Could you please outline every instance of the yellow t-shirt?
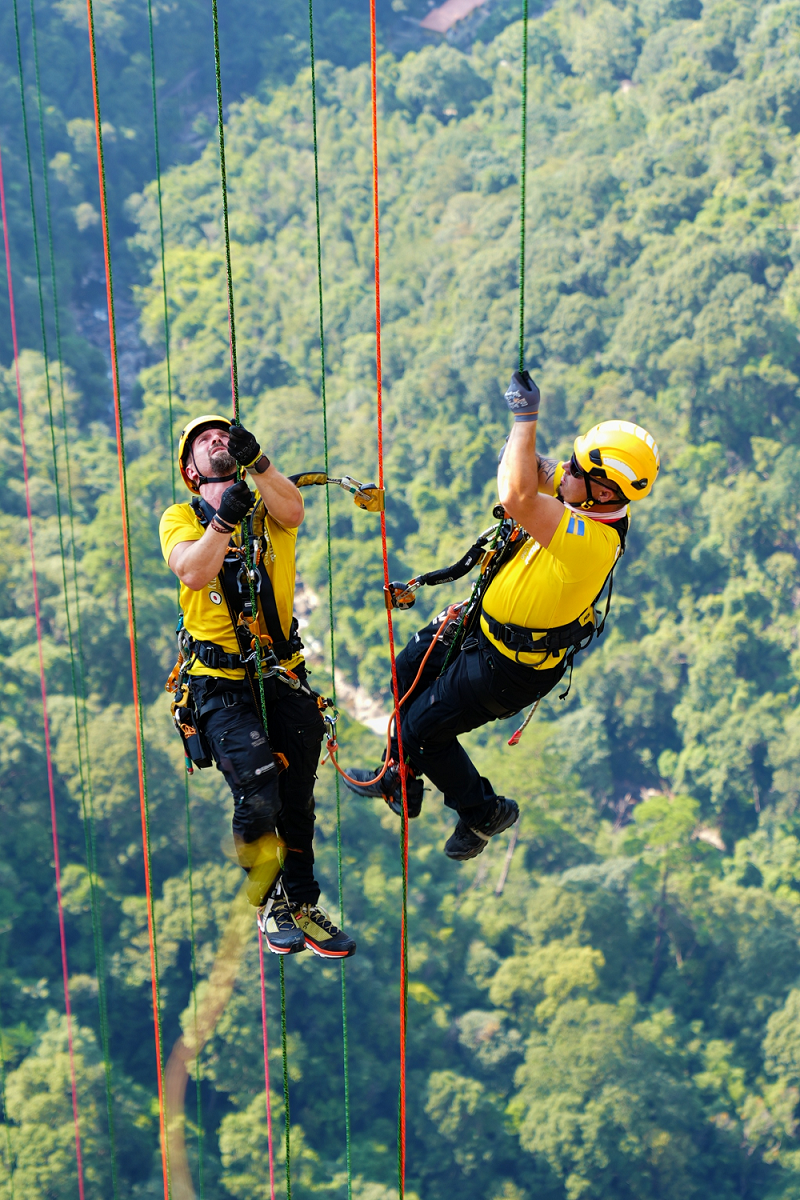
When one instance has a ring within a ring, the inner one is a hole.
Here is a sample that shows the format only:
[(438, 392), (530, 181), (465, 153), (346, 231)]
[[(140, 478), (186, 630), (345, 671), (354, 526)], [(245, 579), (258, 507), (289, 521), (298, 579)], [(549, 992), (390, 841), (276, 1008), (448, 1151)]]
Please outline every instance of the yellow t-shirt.
[[(566, 509), (550, 544), (546, 549), (534, 540), (526, 542), (514, 558), (500, 570), (488, 588), (483, 603), (484, 610), (497, 621), (532, 629), (547, 630), (570, 623), (585, 614), (597, 596), (619, 553), (620, 541), (618, 533), (607, 525)], [(550, 654), (520, 652), (517, 660), (538, 669), (555, 667), (567, 652), (561, 649)], [(517, 659), (516, 652), (493, 638), (482, 614), (481, 626), (489, 641), (509, 658)]]
[[(179, 600), (185, 627), (195, 639), (217, 643), (228, 653), (239, 653), (240, 649), (219, 580), (215, 578), (203, 589), (196, 591), (181, 583)], [(295, 557), (297, 530), (281, 526), (267, 511), (265, 524), (266, 546), (265, 554), (266, 570), (272, 584), (281, 627), (285, 637), (289, 636), (292, 618), (296, 568)], [(167, 565), (174, 547), (183, 542), (198, 540), (204, 535), (204, 529), (191, 504), (174, 504), (166, 510), (161, 518), (159, 530), (162, 553)], [(191, 675), (210, 675), (234, 679), (244, 679), (244, 669), (213, 669), (197, 661), (189, 670)], [(303, 660), (303, 654), (299, 652), (281, 663), (291, 670)], [(242, 544), (238, 527), (232, 538), (234, 545)]]

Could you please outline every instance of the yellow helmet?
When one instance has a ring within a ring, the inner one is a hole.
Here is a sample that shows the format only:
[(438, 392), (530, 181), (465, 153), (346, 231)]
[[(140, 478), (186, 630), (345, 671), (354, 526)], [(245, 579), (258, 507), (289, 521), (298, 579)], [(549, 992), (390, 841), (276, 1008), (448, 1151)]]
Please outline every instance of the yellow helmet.
[(598, 481), (605, 479), (614, 483), (628, 501), (640, 500), (649, 494), (659, 471), (660, 457), (658, 448), (653, 438), (643, 427), (627, 421), (611, 420), (596, 425), (575, 440), (574, 455), (582, 471)]
[[(188, 475), (186, 469), (186, 462), (195, 436), (207, 428), (219, 428), (227, 430), (231, 428), (232, 422), (229, 418), (219, 415), (207, 414), (191, 420), (181, 432), (178, 450), (180, 473), (188, 489), (195, 494), (199, 495), (199, 486)], [(235, 474), (225, 477), (223, 481), (235, 478)], [(203, 478), (203, 482), (216, 482), (221, 480), (210, 480)]]

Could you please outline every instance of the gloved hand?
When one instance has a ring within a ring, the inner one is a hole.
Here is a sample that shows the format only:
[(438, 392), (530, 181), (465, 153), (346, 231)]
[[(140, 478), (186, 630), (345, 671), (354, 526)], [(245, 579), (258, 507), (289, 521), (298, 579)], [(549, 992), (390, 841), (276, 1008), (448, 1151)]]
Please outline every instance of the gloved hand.
[(521, 371), (517, 370), (513, 373), (511, 381), (505, 395), (507, 405), (517, 421), (535, 422), (538, 417), (540, 398), (539, 388), (526, 370)]
[(239, 480), (224, 491), (216, 514), (223, 522), (235, 526), (246, 516), (254, 501), (255, 497), (244, 480)]
[(260, 445), (252, 433), (242, 426), (234, 424), (229, 431), (228, 449), (231, 456), (243, 467), (248, 468), (257, 462), (262, 453)]

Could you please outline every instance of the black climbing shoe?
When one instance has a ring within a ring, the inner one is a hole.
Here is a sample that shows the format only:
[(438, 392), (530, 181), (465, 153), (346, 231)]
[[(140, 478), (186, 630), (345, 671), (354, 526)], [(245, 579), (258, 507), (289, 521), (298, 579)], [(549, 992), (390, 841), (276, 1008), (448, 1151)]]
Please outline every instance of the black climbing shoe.
[(259, 927), (271, 952), (286, 955), (300, 952), (306, 949), (306, 940), (304, 932), (299, 928), (292, 911), (282, 890), (278, 895), (259, 908), (257, 918)]
[(463, 819), (459, 820), (453, 833), (445, 844), (445, 852), (448, 857), (457, 860), (466, 860), (475, 857), (483, 851), (490, 838), (513, 825), (519, 819), (519, 808), (514, 800), (498, 797), (496, 807), (487, 819), (475, 826), (468, 826)]
[[(401, 783), (399, 769), (395, 764), (391, 764), (381, 779), (375, 783), (369, 782), (379, 774), (381, 767), (377, 768), (373, 771), (361, 768), (348, 769), (347, 774), (357, 783), (352, 783), (345, 777), (345, 785), (354, 793), (361, 796), (383, 798), (392, 811), (401, 816), (403, 812)], [(409, 769), (406, 776), (406, 783), (408, 814), (410, 819), (419, 816), (422, 806), (424, 785), (422, 778), (416, 778)]]
[(353, 955), (356, 950), (356, 942), (335, 925), (319, 905), (307, 903), (292, 911), (297, 926), (304, 936), (306, 946), (319, 956), (325, 958), (345, 958)]

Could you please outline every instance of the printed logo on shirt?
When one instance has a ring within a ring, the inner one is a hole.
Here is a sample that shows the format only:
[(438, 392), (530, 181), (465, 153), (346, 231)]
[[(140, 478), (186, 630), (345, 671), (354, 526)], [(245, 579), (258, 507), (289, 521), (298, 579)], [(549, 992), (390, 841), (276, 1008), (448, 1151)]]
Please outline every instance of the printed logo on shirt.
[(570, 515), (566, 532), (569, 534), (574, 534), (578, 536), (584, 536), (585, 532), (585, 524), (584, 519), (575, 517), (574, 515)]
[(213, 590), (209, 592), (209, 598), (213, 604), (217, 605), (221, 604), (222, 600), (221, 595), (217, 592)]

